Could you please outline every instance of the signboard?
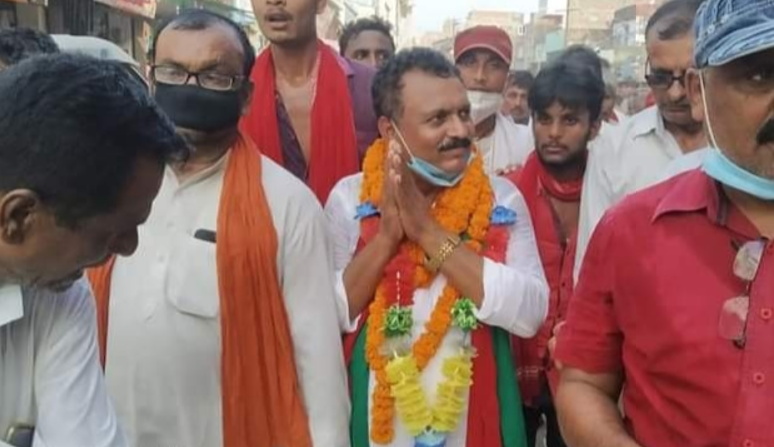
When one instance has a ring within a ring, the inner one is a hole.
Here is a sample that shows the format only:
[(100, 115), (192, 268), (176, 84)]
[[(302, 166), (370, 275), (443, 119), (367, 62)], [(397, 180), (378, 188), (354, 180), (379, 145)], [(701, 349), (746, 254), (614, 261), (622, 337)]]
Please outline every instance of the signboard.
[(115, 9), (123, 11), (132, 14), (152, 19), (155, 17), (157, 4), (157, 0), (95, 0), (101, 3), (107, 5)]

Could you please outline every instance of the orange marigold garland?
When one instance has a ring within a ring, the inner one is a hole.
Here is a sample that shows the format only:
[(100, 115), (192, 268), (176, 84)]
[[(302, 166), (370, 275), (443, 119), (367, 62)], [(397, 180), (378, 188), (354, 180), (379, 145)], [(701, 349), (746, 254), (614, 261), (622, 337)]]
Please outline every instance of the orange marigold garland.
[[(428, 287), (436, 277), (423, 266), (425, 254), (419, 245), (410, 241), (404, 241), (395, 257), (387, 267), (369, 309), (366, 346), (366, 359), (376, 378), (376, 384), (374, 389), (370, 432), (373, 441), (380, 444), (389, 444), (394, 438), (393, 422), (395, 414), (395, 402), (387, 370), (391, 355), (383, 350), (387, 341), (384, 326), (392, 306), (411, 305), (414, 289)], [(493, 242), (490, 233), (490, 219), (494, 204), (494, 195), (480, 156), (476, 156), (459, 184), (442, 192), (437, 198), (431, 214), (441, 227), (453, 234), (466, 235), (468, 247), (480, 253), (487, 242)], [(420, 373), (436, 354), (452, 323), (452, 310), (461, 298), (458, 291), (448, 284), (440, 296), (422, 333), (411, 348), (412, 361)], [(381, 201), (384, 181), (384, 168), (387, 146), (384, 140), (377, 140), (368, 151), (363, 165), (364, 171), (360, 200), (378, 207)], [(507, 240), (507, 232), (498, 234), (494, 239), (503, 246), (495, 250), (504, 253)], [(373, 233), (375, 217), (363, 219), (362, 228)], [(459, 383), (460, 379), (452, 374), (451, 379)], [(400, 303), (401, 297), (406, 297), (408, 302)], [(448, 422), (442, 425), (449, 428)], [(494, 247), (485, 247), (491, 251)]]

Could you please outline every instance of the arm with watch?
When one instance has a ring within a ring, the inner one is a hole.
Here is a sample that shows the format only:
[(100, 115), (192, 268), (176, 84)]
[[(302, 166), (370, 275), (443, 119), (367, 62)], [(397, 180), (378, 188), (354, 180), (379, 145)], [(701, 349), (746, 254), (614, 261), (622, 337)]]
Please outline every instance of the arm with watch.
[(432, 202), (436, 197), (423, 195), (416, 180), (409, 170), (403, 158), (394, 157), (392, 171), (395, 178), (394, 195), (403, 229), (408, 239), (418, 244), (426, 254), (425, 265), (432, 271), (438, 271), (459, 291), (460, 295), (473, 301), (476, 306), (475, 314), (479, 321), (489, 326), (499, 327), (522, 337), (532, 337), (538, 331), (546, 317), (549, 291), (540, 260), (533, 228), (527, 207), (522, 196), (515, 187), (499, 179), (491, 179), (496, 203), (514, 211), (517, 218), (515, 223), (509, 227), (510, 235), (504, 263), (499, 263), (485, 257), (463, 244), (459, 235), (448, 233), (431, 216)]
[(385, 178), (384, 193), (380, 207), (380, 221), (377, 235), (352, 260), (344, 271), (343, 280), (349, 306), (349, 315), (354, 318), (368, 306), (387, 265), (395, 254), (404, 238), (417, 243), (426, 254), (425, 265), (432, 271), (439, 271), (464, 296), (471, 299), (477, 307), (477, 317), (484, 324), (496, 326), (523, 337), (533, 336), (544, 320), (547, 309), (548, 290), (538, 253), (532, 224), (523, 198), (517, 190), (507, 185), (507, 193), (501, 195), (499, 204), (513, 209), (519, 217), (512, 227), (506, 263), (500, 264), (485, 258), (462, 243), (460, 236), (446, 231), (433, 219), (431, 212), (434, 196), (421, 193), (409, 172), (392, 170)]

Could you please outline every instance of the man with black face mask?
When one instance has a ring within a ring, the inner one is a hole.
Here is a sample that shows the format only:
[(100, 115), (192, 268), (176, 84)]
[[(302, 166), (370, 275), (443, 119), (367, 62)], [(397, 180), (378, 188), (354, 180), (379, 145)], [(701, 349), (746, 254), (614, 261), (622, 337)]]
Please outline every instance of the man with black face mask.
[(268, 159), (238, 129), (238, 122), (248, 103), (253, 89), (248, 76), (256, 57), (243, 31), (232, 21), (207, 11), (189, 10), (161, 25), (153, 45), (151, 79), (154, 96), (195, 150), (187, 163), (168, 166), (155, 209), (140, 232), (136, 258), (118, 260), (90, 274), (100, 313), (100, 338), (108, 385), (132, 446), (196, 445), (240, 447), (299, 446), (348, 446), (348, 401), (332, 274), (325, 242), (324, 223), (316, 198), (301, 182)]

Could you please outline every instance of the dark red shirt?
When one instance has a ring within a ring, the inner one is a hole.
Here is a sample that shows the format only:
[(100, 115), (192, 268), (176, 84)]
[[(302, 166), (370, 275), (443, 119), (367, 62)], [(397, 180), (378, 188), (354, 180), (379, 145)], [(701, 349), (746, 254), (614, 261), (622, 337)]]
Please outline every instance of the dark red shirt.
[(751, 288), (746, 347), (738, 348), (731, 341), (720, 336), (719, 323), (723, 304), (730, 298), (744, 294), (746, 283), (733, 274), (733, 265), (739, 245), (762, 237), (748, 219), (726, 198), (718, 184), (697, 169), (627, 198), (604, 217), (592, 238), (568, 314), (567, 324), (560, 334), (556, 357), (567, 366), (595, 374), (623, 371), (625, 378), (623, 398), (627, 429), (638, 442), (649, 447), (728, 446), (737, 447), (774, 446), (774, 259), (774, 244), (768, 242)]

